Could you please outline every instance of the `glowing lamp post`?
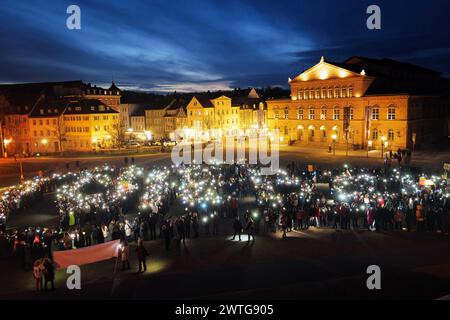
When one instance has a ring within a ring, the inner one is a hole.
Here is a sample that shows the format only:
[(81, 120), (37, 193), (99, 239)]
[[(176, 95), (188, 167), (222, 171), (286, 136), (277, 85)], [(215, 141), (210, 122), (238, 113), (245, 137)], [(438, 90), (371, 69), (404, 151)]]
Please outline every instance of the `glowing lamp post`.
[(372, 140), (369, 140), (367, 146), (367, 157), (369, 157), (369, 149), (371, 149), (373, 141), (372, 143)]
[(335, 155), (336, 148), (336, 144), (337, 136), (338, 135), (334, 134), (331, 136), (333, 143), (333, 155)]
[(12, 142), (12, 138), (8, 139), (4, 139), (3, 141), (4, 147), (4, 157), (7, 158), (8, 154), (7, 156), (7, 151), (8, 145)]
[(384, 136), (381, 137), (382, 145), (381, 143), (382, 148), (381, 157), (383, 160), (384, 156), (384, 151), (386, 139), (386, 137)]
[(44, 139), (41, 140), (41, 142), (44, 147), (44, 152), (48, 152), (47, 151), (48, 140), (44, 138)]

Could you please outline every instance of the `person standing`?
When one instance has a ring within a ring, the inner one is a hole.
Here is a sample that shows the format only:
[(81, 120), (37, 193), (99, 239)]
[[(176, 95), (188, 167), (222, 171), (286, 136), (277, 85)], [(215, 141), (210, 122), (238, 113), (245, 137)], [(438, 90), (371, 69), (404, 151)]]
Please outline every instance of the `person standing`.
[(246, 229), (248, 236), (248, 243), (252, 237), (252, 241), (255, 241), (254, 234), (254, 223), (253, 219), (249, 216), (247, 216), (247, 222)]
[(44, 284), (44, 288), (46, 292), (48, 289), (48, 284), (50, 281), (51, 286), (51, 290), (55, 290), (54, 280), (55, 276), (55, 272), (54, 265), (52, 260), (48, 258), (45, 258), (43, 263), (44, 269), (44, 277), (45, 279)]
[(124, 241), (121, 245), (120, 257), (122, 262), (122, 270), (128, 270), (130, 269), (129, 256), (129, 245), (127, 241)]
[(241, 241), (241, 237), (242, 227), (243, 227), (241, 222), (239, 218), (240, 217), (236, 217), (234, 221), (233, 226), (234, 234), (232, 240), (236, 239), (235, 238), (237, 234), (240, 242)]
[(34, 263), (33, 272), (33, 276), (35, 280), (36, 287), (36, 291), (42, 291), (43, 283), (43, 268), (42, 261), (40, 260), (36, 260)]
[(138, 242), (135, 250), (138, 259), (139, 267), (139, 272), (143, 271), (141, 270), (143, 269), (144, 273), (147, 269), (146, 262), (146, 258), (148, 255), (148, 253), (145, 247), (144, 247), (142, 239), (138, 239)]

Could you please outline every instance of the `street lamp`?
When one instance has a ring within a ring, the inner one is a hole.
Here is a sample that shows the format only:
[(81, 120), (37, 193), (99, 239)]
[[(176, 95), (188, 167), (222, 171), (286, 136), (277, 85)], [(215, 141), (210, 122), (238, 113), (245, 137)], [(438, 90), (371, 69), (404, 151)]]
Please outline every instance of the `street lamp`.
[(382, 143), (381, 147), (382, 146), (381, 158), (383, 159), (384, 157), (384, 150), (386, 138), (387, 137), (383, 136), (381, 138)]
[(8, 145), (12, 142), (12, 138), (8, 139), (5, 138), (3, 141), (4, 147), (4, 157), (7, 158), (7, 149)]
[(372, 146), (372, 140), (369, 140), (367, 146), (367, 157), (369, 157), (369, 150)]
[(333, 143), (333, 155), (335, 155), (336, 148), (336, 144), (337, 136), (338, 135), (334, 134), (331, 136)]
[(48, 140), (44, 138), (44, 139), (41, 140), (41, 142), (44, 146), (44, 152), (47, 152), (47, 148)]

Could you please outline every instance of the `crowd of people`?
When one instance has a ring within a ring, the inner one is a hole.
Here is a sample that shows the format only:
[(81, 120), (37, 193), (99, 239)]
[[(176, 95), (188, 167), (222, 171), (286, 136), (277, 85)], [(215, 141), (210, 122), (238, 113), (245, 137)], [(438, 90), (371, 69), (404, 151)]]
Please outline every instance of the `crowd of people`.
[[(261, 167), (244, 164), (236, 165), (209, 165), (203, 164), (153, 168), (148, 171), (133, 165), (118, 169), (106, 166), (48, 178), (40, 177), (3, 193), (0, 202), (1, 213), (6, 216), (15, 210), (32, 205), (42, 197), (45, 191), (56, 190), (56, 206), (61, 217), (59, 225), (52, 228), (30, 227), (22, 230), (0, 231), (0, 244), (11, 254), (16, 256), (25, 270), (33, 270), (37, 289), (41, 290), (43, 281), (52, 283), (54, 272), (52, 261), (52, 250), (71, 250), (120, 239), (123, 269), (129, 269), (129, 243), (134, 242), (140, 270), (146, 270), (145, 257), (149, 255), (144, 246), (144, 242), (163, 238), (166, 250), (171, 250), (177, 243), (184, 244), (186, 239), (218, 235), (220, 226), (228, 224), (233, 233), (232, 240), (241, 240), (242, 234), (247, 234), (246, 241), (255, 241), (255, 234), (280, 231), (283, 239), (290, 231), (324, 227), (346, 229), (365, 228), (371, 231), (406, 231), (450, 233), (450, 190), (445, 178), (410, 172), (403, 168), (375, 169), (342, 167), (331, 170), (313, 170), (305, 171), (294, 163), (274, 175), (261, 175)], [(242, 208), (242, 198), (251, 199), (248, 205), (251, 209)]]

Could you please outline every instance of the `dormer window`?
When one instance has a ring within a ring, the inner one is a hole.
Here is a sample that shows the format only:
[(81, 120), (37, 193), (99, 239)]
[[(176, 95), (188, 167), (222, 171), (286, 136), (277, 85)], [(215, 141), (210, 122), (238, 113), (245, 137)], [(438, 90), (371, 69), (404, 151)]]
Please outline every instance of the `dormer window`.
[(44, 109), (40, 109), (40, 114), (43, 115), (44, 113)]
[(91, 106), (91, 111), (95, 111), (95, 106)]

